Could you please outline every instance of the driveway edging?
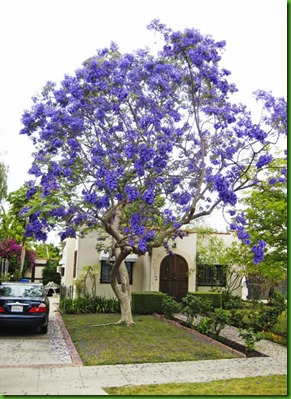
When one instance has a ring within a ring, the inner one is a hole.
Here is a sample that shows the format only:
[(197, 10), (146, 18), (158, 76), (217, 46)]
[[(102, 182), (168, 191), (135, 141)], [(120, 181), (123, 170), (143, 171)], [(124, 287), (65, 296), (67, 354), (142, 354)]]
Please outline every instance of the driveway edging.
[(57, 322), (59, 326), (65, 342), (72, 360), (72, 365), (75, 366), (84, 366), (82, 361), (69, 334), (67, 330), (59, 309), (57, 309), (54, 314)]

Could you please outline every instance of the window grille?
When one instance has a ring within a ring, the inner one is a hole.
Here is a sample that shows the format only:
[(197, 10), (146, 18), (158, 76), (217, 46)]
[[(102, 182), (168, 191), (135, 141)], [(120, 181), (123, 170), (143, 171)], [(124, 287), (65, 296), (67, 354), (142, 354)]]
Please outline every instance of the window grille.
[(199, 265), (198, 268), (198, 280), (197, 282), (198, 286), (220, 286), (224, 287), (226, 284), (226, 276), (224, 268), (222, 265)]
[[(114, 263), (103, 260), (101, 260), (101, 270), (100, 283), (110, 283), (111, 272), (113, 267), (113, 264)], [(133, 262), (125, 261), (125, 265), (127, 269), (129, 277), (129, 284), (132, 284), (132, 280)], [(118, 276), (118, 282), (121, 283), (121, 279), (119, 273)]]

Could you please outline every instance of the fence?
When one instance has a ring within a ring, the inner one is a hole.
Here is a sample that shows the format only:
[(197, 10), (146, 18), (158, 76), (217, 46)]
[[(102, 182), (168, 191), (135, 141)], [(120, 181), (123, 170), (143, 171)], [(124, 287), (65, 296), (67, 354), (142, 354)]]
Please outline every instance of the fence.
[(67, 286), (63, 284), (60, 287), (60, 299), (73, 299), (73, 292), (74, 287), (72, 286)]

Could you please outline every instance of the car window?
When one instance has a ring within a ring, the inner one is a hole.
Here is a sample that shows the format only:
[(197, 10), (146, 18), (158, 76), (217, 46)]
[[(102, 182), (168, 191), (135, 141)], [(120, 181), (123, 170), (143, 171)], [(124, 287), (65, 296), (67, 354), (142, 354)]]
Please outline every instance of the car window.
[(41, 286), (33, 286), (29, 285), (21, 286), (20, 285), (10, 286), (1, 285), (0, 288), (0, 297), (14, 297), (33, 298), (42, 297), (45, 295)]

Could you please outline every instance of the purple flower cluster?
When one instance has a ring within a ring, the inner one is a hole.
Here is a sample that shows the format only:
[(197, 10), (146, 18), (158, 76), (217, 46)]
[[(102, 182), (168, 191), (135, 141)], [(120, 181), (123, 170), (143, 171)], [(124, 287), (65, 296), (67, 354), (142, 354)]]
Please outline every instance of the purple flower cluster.
[(47, 239), (47, 229), (49, 226), (45, 218), (40, 218), (40, 211), (37, 212), (29, 216), (29, 222), (26, 228), (25, 236), (28, 237), (35, 237), (37, 240), (42, 241), (46, 241)]
[[(31, 138), (35, 146), (34, 160), (29, 172), (35, 177), (35, 184), (28, 186), (27, 199), (36, 198), (38, 194), (37, 187), (41, 187), (40, 201), (47, 200), (51, 207), (43, 208), (41, 214), (31, 218), (26, 234), (44, 239), (48, 230), (57, 222), (63, 223), (62, 239), (73, 236), (80, 225), (109, 230), (118, 228), (113, 237), (121, 236), (121, 241), (139, 247), (139, 251), (145, 252), (152, 233), (157, 226), (166, 226), (171, 236), (190, 218), (194, 219), (221, 203), (234, 207), (237, 202), (237, 191), (247, 187), (249, 170), (254, 170), (254, 182), (262, 167), (268, 167), (272, 157), (268, 150), (269, 139), (284, 134), (286, 109), (284, 101), (264, 92), (257, 92), (258, 101), (263, 101), (266, 112), (262, 124), (254, 124), (249, 113), (244, 105), (234, 103), (228, 99), (237, 89), (229, 80), (230, 72), (220, 64), (225, 41), (216, 42), (210, 35), (202, 35), (197, 29), (173, 31), (156, 19), (148, 26), (163, 36), (164, 41), (158, 55), (152, 55), (149, 49), (142, 49), (129, 54), (120, 52), (116, 44), (112, 43), (109, 48), (98, 50), (96, 55), (86, 61), (72, 76), (66, 75), (59, 86), (49, 81), (40, 95), (34, 98), (31, 109), (23, 113), (21, 134), (25, 134)], [(246, 242), (250, 239), (244, 229), (243, 219), (237, 216), (236, 227), (239, 237)], [(121, 225), (116, 227), (117, 219)]]
[(268, 154), (261, 155), (258, 160), (256, 164), (257, 169), (262, 168), (262, 167), (267, 165), (272, 161), (273, 157), (272, 155), (267, 153)]
[(258, 264), (264, 260), (264, 249), (266, 245), (265, 241), (263, 240), (259, 240), (257, 244), (252, 247), (252, 251), (254, 254), (254, 263), (257, 264)]
[(257, 99), (255, 100), (262, 102), (264, 107), (263, 121), (265, 124), (273, 129), (275, 128), (278, 132), (279, 130), (282, 135), (287, 135), (288, 128), (287, 117), (287, 101), (283, 98), (275, 98), (271, 92), (267, 92), (262, 90), (258, 90), (254, 93)]
[(145, 253), (147, 250), (147, 242), (154, 239), (155, 235), (154, 231), (144, 226), (144, 221), (139, 214), (132, 214), (130, 218), (130, 225), (123, 228), (124, 233), (128, 236), (128, 244), (134, 248), (136, 244), (141, 253)]
[(218, 193), (219, 197), (223, 202), (225, 204), (229, 204), (233, 206), (235, 206), (235, 205), (237, 201), (237, 197), (234, 192), (230, 189), (230, 185), (228, 181), (225, 177), (220, 174), (219, 174), (215, 176), (213, 183), (213, 187)]
[(133, 202), (137, 200), (140, 196), (140, 194), (138, 190), (134, 186), (126, 185), (124, 191), (125, 192), (127, 196), (128, 202)]

